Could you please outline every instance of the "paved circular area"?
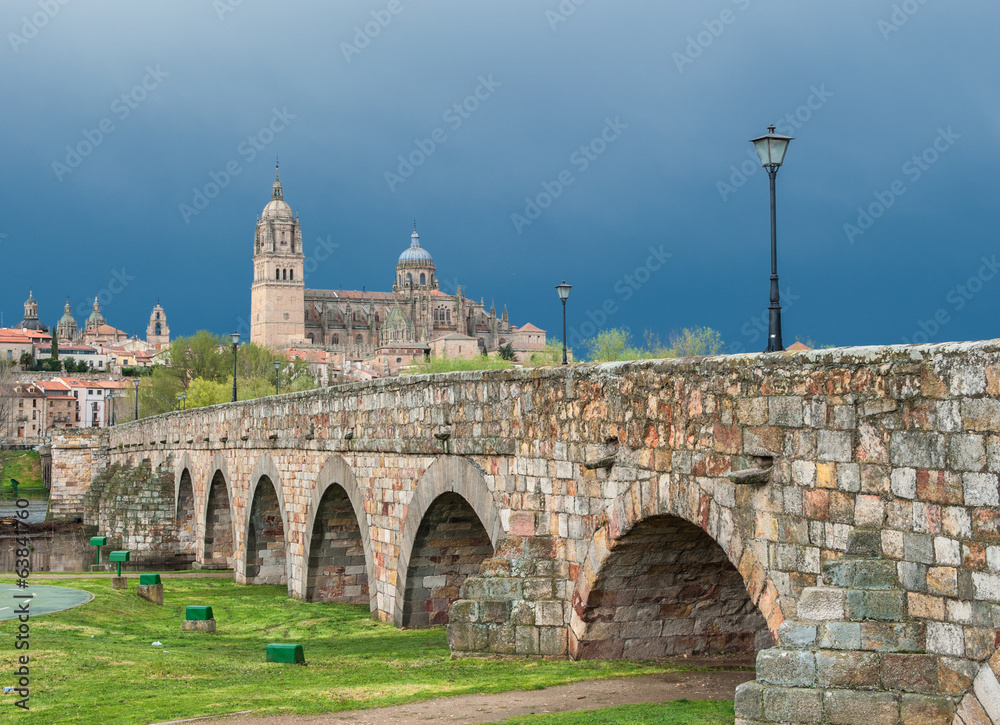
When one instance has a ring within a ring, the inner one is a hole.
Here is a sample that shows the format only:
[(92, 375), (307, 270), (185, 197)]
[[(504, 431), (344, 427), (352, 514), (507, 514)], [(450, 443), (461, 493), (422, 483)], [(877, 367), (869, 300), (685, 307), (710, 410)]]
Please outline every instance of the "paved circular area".
[[(68, 609), (87, 603), (93, 599), (93, 595), (89, 592), (72, 588), (38, 585), (34, 585), (29, 582), (29, 586), (23, 589), (14, 584), (0, 584), (0, 620), (11, 619), (18, 617), (17, 609), (26, 601), (30, 602), (29, 615), (32, 617)], [(27, 595), (34, 594), (31, 599), (15, 598), (15, 595)]]

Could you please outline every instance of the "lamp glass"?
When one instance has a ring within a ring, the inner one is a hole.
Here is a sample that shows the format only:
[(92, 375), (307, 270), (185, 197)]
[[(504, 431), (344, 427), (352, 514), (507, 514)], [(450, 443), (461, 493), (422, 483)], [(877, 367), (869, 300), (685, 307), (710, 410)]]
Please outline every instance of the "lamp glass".
[(558, 295), (561, 300), (567, 300), (569, 296), (572, 285), (568, 285), (564, 280), (560, 285), (556, 286), (556, 288)]
[(241, 336), (240, 333), (234, 332), (230, 334), (230, 337), (233, 345), (238, 345)]
[(272, 364), (274, 365), (274, 369), (277, 371), (280, 369), (281, 365), (280, 361), (276, 361)]
[(764, 136), (752, 140), (761, 163), (763, 167), (780, 167), (783, 163), (788, 146), (790, 142), (794, 138), (776, 134), (772, 132)]

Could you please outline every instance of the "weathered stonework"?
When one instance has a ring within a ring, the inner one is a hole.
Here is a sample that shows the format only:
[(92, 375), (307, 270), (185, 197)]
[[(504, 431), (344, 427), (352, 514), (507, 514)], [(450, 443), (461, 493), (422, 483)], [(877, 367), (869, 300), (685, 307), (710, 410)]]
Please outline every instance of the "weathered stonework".
[[(295, 597), (363, 597), (358, 569), (362, 554), (372, 613), (400, 624), (417, 612), (439, 622), (459, 580), (483, 557), (448, 609), (449, 640), (456, 655), (629, 656), (758, 651), (758, 679), (736, 693), (739, 723), (952, 723), (1000, 723), (997, 700), (1000, 654), (1000, 342), (915, 347), (866, 348), (390, 379), (172, 414), (118, 426), (103, 440), (66, 433), (53, 444), (53, 507), (79, 513), (80, 492), (104, 465), (137, 470), (145, 460), (192, 482), (198, 563), (231, 559), (239, 582), (257, 576), (268, 553)], [(463, 498), (484, 533), (467, 514), (449, 522), (436, 503), (449, 494)], [(448, 560), (454, 540), (470, 541), (467, 559)]]

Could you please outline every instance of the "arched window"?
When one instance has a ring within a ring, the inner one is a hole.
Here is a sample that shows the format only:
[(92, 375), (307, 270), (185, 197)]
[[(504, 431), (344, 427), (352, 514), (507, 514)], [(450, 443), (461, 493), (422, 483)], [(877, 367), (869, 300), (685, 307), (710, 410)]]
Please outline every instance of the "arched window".
[(339, 344), (339, 334), (333, 334), (332, 339), (332, 344)]
[(308, 333), (306, 337), (311, 342), (309, 343), (314, 343), (314, 334), (312, 333)]
[(289, 279), (290, 281), (294, 281), (294, 269), (290, 269), (292, 270), (289, 270)]
[(282, 279), (285, 280), (287, 279), (287, 269), (283, 269), (285, 270), (282, 270)]
[(281, 275), (280, 269), (276, 269), (276, 277), (275, 279), (280, 281), (280, 273)]
[(355, 345), (359, 345), (363, 344), (363, 338), (361, 334), (357, 334), (355, 338)]
[(156, 322), (155, 327), (155, 335), (159, 336), (160, 334), (161, 336), (161, 324), (160, 322)]
[(447, 324), (451, 324), (451, 319), (450, 308), (445, 311), (447, 322)]
[(426, 277), (425, 273), (421, 273), (420, 276), (420, 284), (425, 286), (426, 282)]
[(407, 284), (411, 286), (413, 281), (412, 278), (412, 274), (408, 273), (407, 274)]

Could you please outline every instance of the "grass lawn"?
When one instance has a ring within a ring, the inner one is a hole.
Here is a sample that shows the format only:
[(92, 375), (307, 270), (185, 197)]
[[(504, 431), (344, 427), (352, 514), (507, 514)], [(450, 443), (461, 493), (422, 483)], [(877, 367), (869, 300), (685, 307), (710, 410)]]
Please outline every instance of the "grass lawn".
[[(164, 573), (165, 605), (161, 608), (136, 597), (137, 574), (130, 574), (128, 593), (111, 590), (110, 579), (38, 579), (36, 584), (72, 586), (92, 592), (96, 599), (84, 606), (30, 620), (31, 711), (17, 713), (16, 723), (74, 723), (91, 725), (140, 724), (245, 710), (267, 713), (312, 713), (389, 705), (447, 695), (539, 688), (585, 679), (646, 674), (679, 668), (649, 663), (492, 660), (474, 659), (450, 660), (444, 628), (403, 631), (371, 619), (365, 606), (306, 603), (286, 597), (285, 586), (238, 586), (225, 579), (171, 579)], [(212, 604), (219, 629), (216, 634), (182, 633), (180, 629), (186, 604)], [(0, 685), (13, 684), (15, 620), (0, 621)], [(265, 664), (265, 644), (273, 642), (303, 643), (307, 666)], [(0, 695), (0, 721), (12, 721), (13, 695)], [(691, 723), (733, 722), (731, 720), (685, 720)], [(732, 712), (731, 705), (720, 704), (721, 711)]]
[(503, 725), (732, 725), (735, 720), (732, 701), (694, 701), (681, 700), (667, 703), (629, 705), (593, 710), (523, 717), (503, 721)]
[(10, 480), (12, 478), (20, 481), (19, 493), (46, 493), (41, 476), (41, 469), (38, 451), (0, 451), (0, 496), (12, 499), (13, 491)]

